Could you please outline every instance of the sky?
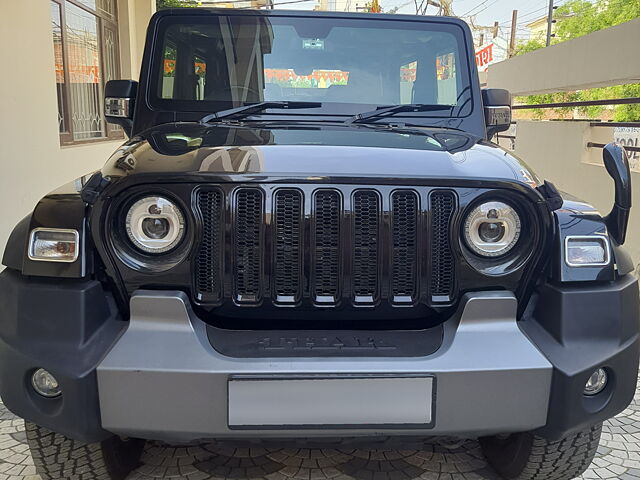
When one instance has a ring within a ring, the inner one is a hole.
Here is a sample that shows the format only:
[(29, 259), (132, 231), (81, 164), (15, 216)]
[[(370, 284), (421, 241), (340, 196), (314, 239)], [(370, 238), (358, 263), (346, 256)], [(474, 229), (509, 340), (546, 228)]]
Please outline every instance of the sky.
[[(517, 37), (527, 36), (526, 24), (541, 17), (546, 16), (548, 11), (548, 0), (453, 0), (452, 8), (456, 15), (466, 17), (475, 16), (474, 24), (488, 26), (493, 25), (496, 20), (500, 23), (501, 33), (505, 36), (509, 35), (513, 9), (518, 10), (518, 27), (516, 33)], [(413, 4), (401, 9), (401, 13), (415, 13), (415, 8)], [(392, 7), (394, 2), (401, 4), (407, 0), (381, 0)], [(436, 7), (430, 6), (427, 12), (437, 13)], [(555, 4), (561, 5), (566, 0), (555, 0)]]
[[(500, 22), (501, 35), (507, 38), (510, 34), (510, 29), (512, 13), (514, 9), (518, 10), (518, 15), (516, 35), (518, 39), (525, 39), (529, 36), (525, 25), (530, 22), (546, 15), (548, 10), (548, 0), (453, 0), (452, 7), (455, 14), (462, 17), (475, 16), (474, 24), (486, 26), (492, 25), (496, 21)], [(413, 0), (379, 0), (383, 9), (387, 11), (397, 6), (403, 6), (398, 13), (415, 14), (415, 8)], [(305, 9), (312, 9), (318, 2), (312, 0), (308, 2), (284, 5), (280, 8)], [(437, 8), (433, 6), (429, 6), (426, 14), (437, 14)], [(568, 0), (554, 0), (555, 5), (561, 5)], [(275, 4), (286, 0), (274, 0)]]

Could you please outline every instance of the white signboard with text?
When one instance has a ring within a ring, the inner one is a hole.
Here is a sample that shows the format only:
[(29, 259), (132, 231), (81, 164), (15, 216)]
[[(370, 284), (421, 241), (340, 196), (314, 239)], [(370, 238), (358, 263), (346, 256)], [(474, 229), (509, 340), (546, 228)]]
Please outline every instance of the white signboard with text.
[[(609, 139), (604, 138), (600, 138), (592, 141), (604, 143), (614, 140), (614, 141), (626, 147), (640, 147), (640, 127), (615, 127), (613, 130), (613, 138), (609, 137)], [(630, 165), (630, 171), (640, 173), (640, 152), (634, 152), (627, 150), (627, 154)], [(586, 157), (583, 161), (590, 164), (604, 166), (602, 160), (601, 149), (600, 153), (594, 152)], [(600, 149), (592, 149), (596, 151)]]
[(487, 71), (489, 65), (505, 60), (507, 57), (507, 41), (499, 37), (497, 37), (492, 39), (491, 43), (485, 44), (476, 48), (475, 54), (478, 71), (483, 72)]
[[(614, 130), (614, 140), (622, 145), (630, 147), (640, 147), (640, 127), (616, 127)], [(631, 169), (633, 171), (640, 172), (640, 152), (635, 152), (627, 151)]]

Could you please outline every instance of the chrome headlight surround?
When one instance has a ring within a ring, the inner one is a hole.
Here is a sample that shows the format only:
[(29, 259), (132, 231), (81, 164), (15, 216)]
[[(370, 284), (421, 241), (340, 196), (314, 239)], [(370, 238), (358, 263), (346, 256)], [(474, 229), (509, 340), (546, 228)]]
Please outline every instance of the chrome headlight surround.
[(475, 254), (484, 258), (493, 258), (505, 255), (512, 251), (520, 238), (522, 226), (518, 211), (509, 204), (499, 200), (489, 200), (483, 202), (475, 207), (466, 215), (463, 225), (465, 244)]
[[(156, 273), (168, 271), (186, 260), (192, 251), (194, 240), (194, 220), (189, 205), (178, 192), (159, 187), (151, 189), (141, 186), (137, 186), (114, 197), (114, 201), (108, 207), (105, 238), (117, 260), (131, 269), (146, 273)], [(142, 221), (149, 219), (146, 232), (142, 230)], [(160, 238), (151, 238), (151, 233)], [(154, 207), (151, 212), (149, 207)]]
[(127, 236), (132, 245), (142, 252), (148, 254), (157, 255), (169, 252), (176, 248), (182, 241), (185, 235), (185, 217), (179, 206), (165, 196), (157, 195), (141, 197), (128, 208), (124, 222)]

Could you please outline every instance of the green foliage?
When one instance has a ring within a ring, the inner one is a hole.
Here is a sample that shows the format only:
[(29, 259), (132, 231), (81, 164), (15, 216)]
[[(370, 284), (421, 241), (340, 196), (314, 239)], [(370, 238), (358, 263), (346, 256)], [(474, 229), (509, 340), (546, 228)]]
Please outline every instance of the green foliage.
[[(628, 105), (622, 105), (616, 107), (614, 115), (614, 121), (622, 122), (627, 121), (636, 121), (640, 120), (640, 104), (632, 104)], [(611, 87), (610, 87), (612, 96), (617, 98), (640, 97), (640, 84), (629, 84)]]
[(556, 37), (562, 41), (572, 39), (640, 17), (640, 0), (598, 0), (591, 2), (584, 0), (572, 0), (559, 7), (555, 12), (556, 24)]
[(545, 47), (545, 40), (535, 38), (526, 42), (519, 42), (516, 46), (514, 51), (514, 55), (518, 55), (530, 52)]
[[(640, 0), (596, 0), (592, 2), (585, 0), (570, 0), (558, 8), (554, 13), (554, 17), (557, 21), (555, 25), (555, 36), (552, 40), (552, 44), (580, 37), (640, 17)], [(551, 94), (522, 97), (518, 100), (528, 104), (552, 103), (634, 97), (640, 97), (640, 84), (630, 84), (617, 86), (591, 89), (568, 93), (564, 92)], [(580, 107), (576, 109), (580, 114), (590, 118), (598, 118), (607, 110), (613, 110), (613, 121), (640, 121), (640, 104), (611, 107), (604, 106)], [(545, 47), (545, 39), (534, 39), (517, 44), (514, 54), (518, 55), (530, 52)], [(554, 109), (556, 114), (563, 116), (570, 115), (573, 109), (569, 108)], [(533, 110), (534, 117), (540, 118), (545, 114), (541, 108)]]
[[(579, 92), (561, 92), (550, 94), (532, 95), (524, 97), (517, 97), (518, 103), (524, 103), (528, 105), (552, 103), (556, 103), (577, 101), (579, 97)], [(572, 109), (570, 107), (556, 108), (555, 113), (563, 117), (571, 114)], [(541, 119), (544, 115), (546, 109), (531, 109), (530, 112), (532, 112), (534, 118)]]
[(157, 10), (172, 8), (195, 7), (199, 6), (199, 2), (194, 0), (156, 0), (156, 6)]

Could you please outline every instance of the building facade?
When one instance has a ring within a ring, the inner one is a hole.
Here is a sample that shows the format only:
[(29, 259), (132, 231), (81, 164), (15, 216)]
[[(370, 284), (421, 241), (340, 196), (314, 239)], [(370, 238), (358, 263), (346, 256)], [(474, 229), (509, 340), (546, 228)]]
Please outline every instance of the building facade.
[(370, 0), (319, 0), (318, 6), (316, 6), (315, 10), (326, 11), (351, 12), (364, 12), (369, 11)]
[(547, 15), (526, 24), (525, 26), (529, 33), (529, 40), (544, 40), (546, 37), (548, 25)]
[(38, 200), (58, 186), (101, 167), (108, 157), (124, 140), (123, 131), (103, 121), (103, 90), (105, 82), (114, 78), (138, 79), (139, 71), (148, 21), (155, 10), (155, 0), (22, 0), (3, 3), (0, 19), (0, 56), (3, 60), (3, 73), (0, 77), (0, 102), (4, 108), (0, 121), (0, 157), (3, 166), (0, 184), (0, 203), (3, 207), (0, 225), (0, 247), (2, 251), (13, 226), (32, 210)]

